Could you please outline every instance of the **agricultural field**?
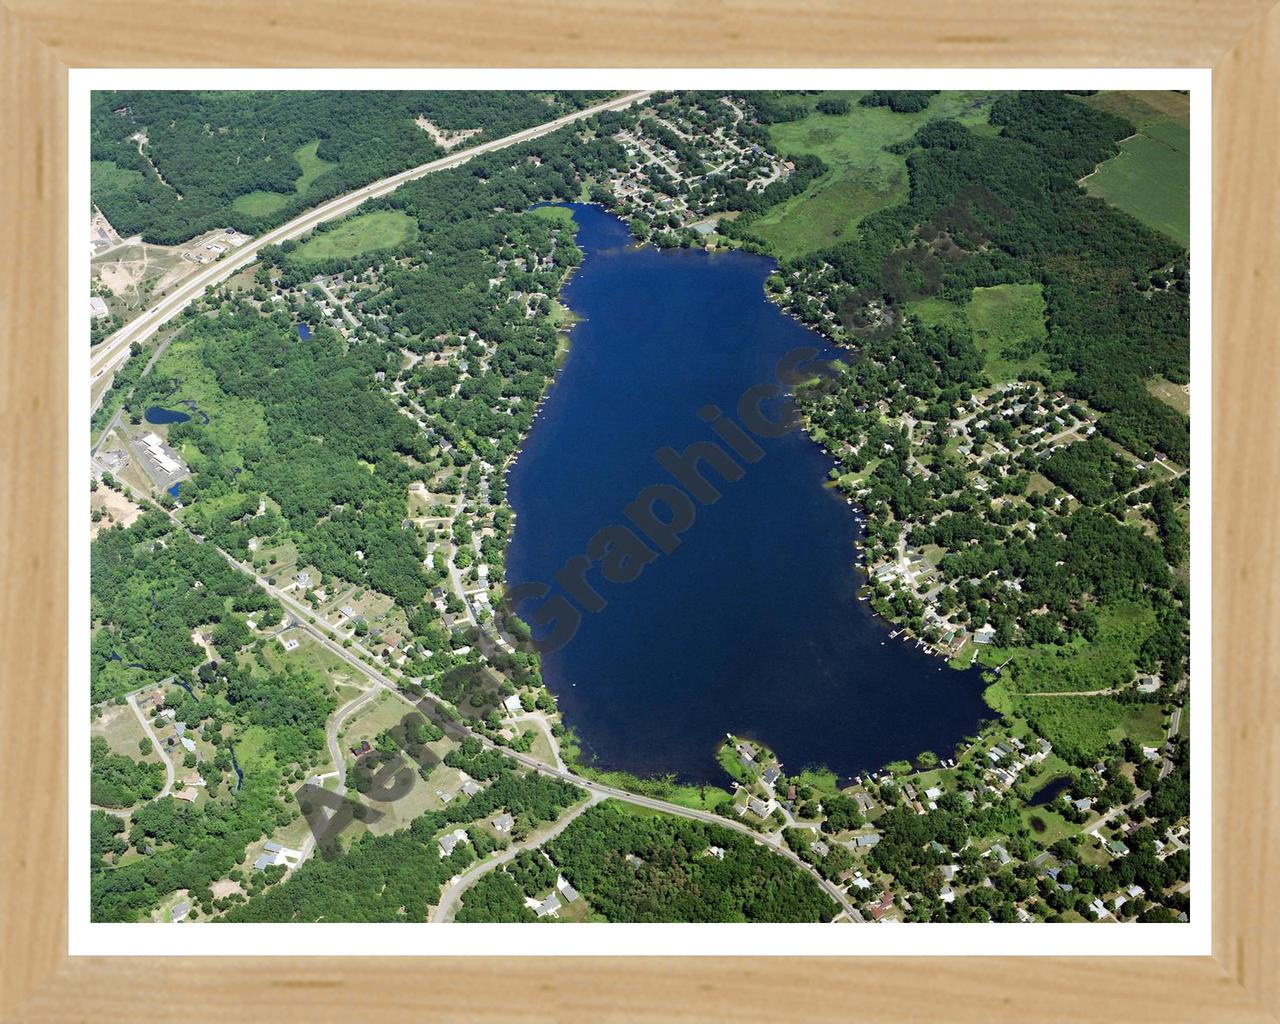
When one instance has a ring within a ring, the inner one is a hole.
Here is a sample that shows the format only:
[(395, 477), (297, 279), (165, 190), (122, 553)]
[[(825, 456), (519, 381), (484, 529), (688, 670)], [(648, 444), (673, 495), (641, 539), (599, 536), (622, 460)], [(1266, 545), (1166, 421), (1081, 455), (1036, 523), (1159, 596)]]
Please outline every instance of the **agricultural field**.
[(293, 155), (301, 171), (292, 194), (258, 190), (237, 197), (232, 204), (232, 208), (253, 217), (264, 217), (274, 213), (288, 204), (290, 200), (307, 192), (313, 182), (337, 164), (333, 161), (328, 161), (318, 156), (317, 151), (320, 143), (318, 139), (297, 148)]
[(292, 254), (292, 258), (303, 261), (333, 258), (351, 258), (379, 250), (396, 248), (413, 240), (418, 234), (418, 224), (407, 214), (400, 211), (381, 210), (357, 216), (341, 222), (333, 229), (316, 233)]
[[(887, 152), (885, 148), (908, 139), (928, 120), (951, 117), (975, 130), (984, 130), (994, 93), (963, 91), (937, 94), (923, 112), (897, 114), (886, 107), (862, 107), (857, 102), (863, 93), (827, 93), (804, 98), (811, 113), (798, 120), (774, 124), (769, 128), (774, 150), (784, 155), (816, 154), (831, 168), (801, 193), (776, 206), (751, 223), (750, 233), (763, 239), (774, 253), (785, 259), (817, 251), (857, 237), (857, 226), (864, 217), (907, 199), (908, 179), (905, 156)], [(815, 112), (814, 107), (822, 99), (837, 96), (850, 100), (848, 113), (833, 115)]]
[(1190, 239), (1189, 170), (1190, 135), (1188, 98), (1178, 93), (1122, 93), (1091, 97), (1092, 104), (1123, 116), (1135, 125), (1138, 133), (1121, 143), (1119, 154), (1102, 164), (1082, 181), (1087, 190), (1185, 246)]

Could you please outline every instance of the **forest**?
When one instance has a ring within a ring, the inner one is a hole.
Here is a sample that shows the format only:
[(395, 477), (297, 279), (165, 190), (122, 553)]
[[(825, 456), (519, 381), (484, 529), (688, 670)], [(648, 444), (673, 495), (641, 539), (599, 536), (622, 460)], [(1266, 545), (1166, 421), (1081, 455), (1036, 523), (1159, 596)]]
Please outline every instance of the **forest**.
[(98, 736), (91, 739), (90, 766), (91, 773), (90, 800), (96, 807), (125, 808), (153, 797), (164, 787), (165, 767), (159, 762), (142, 762), (129, 757), (112, 753), (105, 738)]
[[(545, 895), (560, 873), (573, 885), (602, 919), (615, 922), (676, 921), (689, 922), (726, 921), (829, 921), (838, 908), (810, 876), (736, 831), (684, 818), (636, 813), (608, 801), (588, 810), (543, 848), (551, 863), (536, 855), (487, 876), (465, 894), (458, 921), (529, 920), (522, 895)], [(707, 853), (712, 846), (724, 851), (722, 858)]]
[(90, 644), (91, 698), (95, 702), (134, 690), (172, 675), (186, 673), (206, 660), (206, 653), (191, 640), (191, 631), (197, 627), (212, 627), (213, 643), (223, 657), (230, 657), (250, 638), (243, 625), (245, 612), (262, 612), (262, 624), (280, 620), (280, 607), (211, 548), (200, 544), (173, 526), (162, 511), (149, 510), (127, 529), (117, 526), (102, 532), (94, 543), (91, 564), (91, 614), (95, 627)]
[[(91, 103), (92, 200), (122, 237), (141, 233), (145, 241), (173, 245), (207, 231), (228, 226), (256, 235), (335, 195), (439, 157), (446, 152), (414, 120), (420, 116), (445, 131), (481, 129), (465, 143), (470, 146), (539, 124), (603, 99), (604, 93), (569, 91), (544, 93), (487, 91), (217, 91), (150, 90), (94, 92)], [(259, 203), (236, 202), (252, 194)]]

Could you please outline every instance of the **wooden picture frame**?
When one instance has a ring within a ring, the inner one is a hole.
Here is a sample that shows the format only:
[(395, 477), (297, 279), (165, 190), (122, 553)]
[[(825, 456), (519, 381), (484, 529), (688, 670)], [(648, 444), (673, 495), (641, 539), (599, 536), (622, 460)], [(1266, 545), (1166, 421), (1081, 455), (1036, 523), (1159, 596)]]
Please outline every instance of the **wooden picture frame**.
[[(448, 3), (225, 2), (204, 8), (169, 0), (100, 5), (71, 0), (6, 0), (0, 11), (5, 155), (0, 192), (8, 254), (0, 280), (0, 672), (6, 690), (0, 704), (0, 937), (0, 1009), (4, 1020), (227, 1019), (260, 1011), (281, 1020), (444, 1019), (473, 1021), (787, 1019), (1271, 1021), (1280, 1017), (1280, 898), (1275, 887), (1280, 779), (1280, 704), (1271, 682), (1280, 669), (1275, 620), (1280, 594), (1274, 483), (1279, 475), (1280, 351), (1268, 343), (1280, 322), (1280, 294), (1270, 277), (1280, 262), (1277, 174), (1280, 149), (1280, 9), (1267, 0), (1131, 5), (1085, 0), (1051, 6), (914, 0), (892, 6), (811, 0), (798, 5), (716, 4), (696, 9), (667, 0), (630, 8), (562, 0), (540, 7)], [(528, 959), (230, 958), (144, 959), (67, 956), (67, 485), (69, 462), (67, 430), (67, 70), (74, 67), (297, 66), (933, 66), (1211, 66), (1214, 70), (1214, 373), (1213, 956), (1195, 958), (731, 959)]]

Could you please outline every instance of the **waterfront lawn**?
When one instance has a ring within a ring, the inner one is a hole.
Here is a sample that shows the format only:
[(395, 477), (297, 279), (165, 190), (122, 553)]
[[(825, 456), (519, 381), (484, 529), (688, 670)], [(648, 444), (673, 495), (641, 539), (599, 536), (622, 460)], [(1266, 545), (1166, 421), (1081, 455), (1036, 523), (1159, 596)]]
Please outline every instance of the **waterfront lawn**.
[(351, 258), (379, 250), (398, 248), (412, 241), (418, 234), (418, 223), (408, 214), (395, 210), (379, 210), (342, 221), (332, 229), (315, 233), (289, 257), (301, 262), (334, 258)]
[[(887, 152), (885, 147), (910, 139), (925, 122), (938, 118), (953, 118), (977, 130), (986, 130), (993, 93), (956, 90), (935, 95), (926, 109), (915, 113), (895, 113), (887, 107), (859, 107), (860, 92), (814, 94), (803, 98), (809, 113), (803, 118), (768, 126), (774, 150), (788, 156), (816, 154), (831, 168), (801, 193), (776, 206), (751, 223), (748, 232), (762, 239), (772, 252), (785, 260), (858, 238), (857, 225), (870, 214), (906, 201), (909, 183), (905, 155)], [(835, 116), (816, 112), (816, 103), (832, 96), (849, 100), (849, 111)]]
[(539, 206), (528, 211), (531, 215), (559, 223), (568, 228), (575, 228), (575, 224), (572, 210), (562, 206)]
[(634, 793), (667, 801), (690, 809), (712, 811), (733, 800), (733, 796), (725, 790), (713, 785), (694, 785), (677, 783), (673, 777), (642, 779), (628, 773), (619, 771), (599, 771), (586, 766), (573, 764), (569, 759), (569, 753), (562, 744), (562, 755), (573, 770), (585, 778)]
[(976, 347), (983, 353), (985, 368), (993, 383), (1015, 380), (1022, 374), (1045, 369), (1046, 358), (1043, 348), (1047, 335), (1042, 287), (1039, 283), (1027, 284), (1006, 284), (985, 288), (974, 288), (966, 312)]
[(293, 195), (272, 191), (258, 190), (238, 196), (232, 203), (232, 209), (254, 217), (264, 217), (274, 213), (285, 206), (294, 198), (307, 192), (312, 183), (337, 164), (319, 157), (317, 151), (321, 140), (317, 139), (300, 147), (292, 154), (301, 172), (295, 183)]

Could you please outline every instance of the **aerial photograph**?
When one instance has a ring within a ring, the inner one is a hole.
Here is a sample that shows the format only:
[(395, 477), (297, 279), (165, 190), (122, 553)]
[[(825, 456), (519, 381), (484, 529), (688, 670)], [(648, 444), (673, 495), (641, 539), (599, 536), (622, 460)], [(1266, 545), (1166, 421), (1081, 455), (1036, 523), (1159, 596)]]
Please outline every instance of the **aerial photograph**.
[(91, 93), (89, 159), (89, 473), (89, 637), (72, 718), (89, 708), (89, 808), (89, 921), (106, 923), (1174, 923), (1191, 921), (1190, 94), (1176, 91), (492, 91), (158, 89)]

